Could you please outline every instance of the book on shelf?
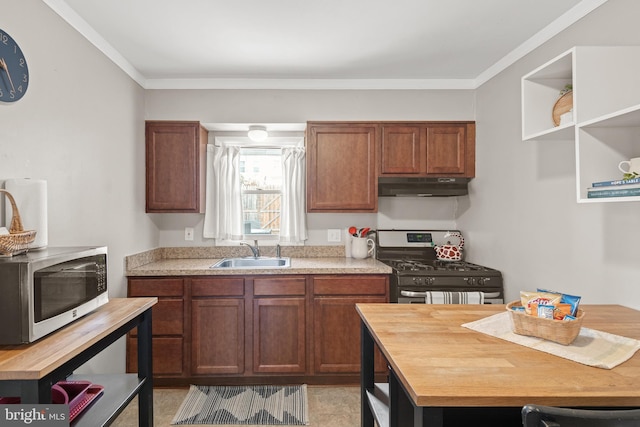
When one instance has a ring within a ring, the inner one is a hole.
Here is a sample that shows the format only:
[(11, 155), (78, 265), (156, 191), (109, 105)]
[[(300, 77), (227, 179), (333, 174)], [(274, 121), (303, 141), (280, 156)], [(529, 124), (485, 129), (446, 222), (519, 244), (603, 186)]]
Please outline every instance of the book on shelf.
[(598, 187), (619, 186), (623, 186), (636, 184), (640, 184), (640, 177), (637, 177), (637, 178), (608, 181), (593, 182), (591, 187)]
[(587, 198), (622, 197), (640, 196), (640, 186), (632, 188), (622, 187), (624, 188), (603, 189), (594, 189), (590, 188), (587, 192)]
[(594, 191), (615, 190), (622, 190), (635, 189), (640, 188), (640, 183), (636, 184), (617, 185), (607, 186), (598, 186), (590, 187), (586, 190), (590, 191)]

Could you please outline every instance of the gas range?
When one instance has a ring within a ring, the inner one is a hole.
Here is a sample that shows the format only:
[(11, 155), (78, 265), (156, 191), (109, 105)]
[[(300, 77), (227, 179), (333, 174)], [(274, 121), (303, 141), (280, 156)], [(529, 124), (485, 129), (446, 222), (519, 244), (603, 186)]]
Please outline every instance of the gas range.
[(424, 302), (425, 292), (441, 291), (450, 292), (459, 292), (480, 291), (485, 294), (485, 303), (503, 303), (503, 284), (502, 275), (498, 270), (464, 261), (450, 261), (438, 260), (434, 246), (438, 244), (448, 244), (446, 236), (449, 230), (377, 230), (376, 237), (376, 259), (392, 267), (393, 272), (390, 278), (390, 301), (402, 303), (417, 303)]

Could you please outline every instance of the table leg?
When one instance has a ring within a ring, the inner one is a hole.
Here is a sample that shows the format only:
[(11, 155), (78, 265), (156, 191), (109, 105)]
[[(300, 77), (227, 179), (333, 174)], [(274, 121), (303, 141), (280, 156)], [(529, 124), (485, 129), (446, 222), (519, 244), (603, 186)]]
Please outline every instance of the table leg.
[(367, 390), (373, 390), (375, 378), (374, 365), (374, 341), (369, 331), (364, 322), (361, 322), (361, 427), (374, 427), (374, 418), (368, 401)]
[(153, 374), (152, 365), (152, 333), (151, 329), (152, 323), (152, 310), (150, 308), (142, 314), (142, 319), (138, 327), (137, 343), (138, 345), (138, 378), (144, 378), (145, 382), (142, 386), (138, 395), (139, 409), (139, 426), (152, 427), (154, 422), (153, 415), (153, 382), (152, 378)]
[(443, 414), (443, 408), (437, 407), (424, 407), (416, 406), (398, 379), (395, 373), (392, 369), (389, 374), (389, 393), (390, 427), (408, 426), (421, 427), (444, 427)]

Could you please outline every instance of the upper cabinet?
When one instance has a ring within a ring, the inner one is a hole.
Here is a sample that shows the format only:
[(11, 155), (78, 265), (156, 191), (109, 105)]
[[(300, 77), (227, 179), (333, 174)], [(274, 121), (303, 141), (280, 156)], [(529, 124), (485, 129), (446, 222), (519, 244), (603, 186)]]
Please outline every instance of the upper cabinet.
[(377, 212), (377, 203), (376, 147), (378, 128), (375, 124), (357, 123), (326, 123), (308, 122), (307, 127), (307, 212)]
[(207, 131), (198, 122), (174, 121), (147, 121), (145, 129), (146, 133), (146, 212), (152, 213), (159, 212), (179, 212), (200, 213), (204, 212), (204, 184), (207, 135)]
[(471, 122), (424, 122), (402, 124), (382, 123), (382, 138), (380, 144), (380, 168), (379, 172), (381, 176), (402, 176), (475, 177), (475, 124)]
[(452, 177), (472, 178), (475, 174), (475, 122), (307, 122), (307, 212), (377, 212), (377, 176)]
[[(580, 46), (573, 48), (534, 70), (522, 78), (522, 130), (523, 140), (571, 140), (575, 141), (577, 202), (605, 202), (640, 201), (639, 196), (589, 198), (588, 190), (594, 182), (613, 181), (623, 178), (618, 168), (618, 163), (640, 155), (640, 46), (608, 46), (604, 47)], [(567, 85), (572, 85), (573, 110), (560, 124), (554, 122), (553, 110), (562, 89)]]

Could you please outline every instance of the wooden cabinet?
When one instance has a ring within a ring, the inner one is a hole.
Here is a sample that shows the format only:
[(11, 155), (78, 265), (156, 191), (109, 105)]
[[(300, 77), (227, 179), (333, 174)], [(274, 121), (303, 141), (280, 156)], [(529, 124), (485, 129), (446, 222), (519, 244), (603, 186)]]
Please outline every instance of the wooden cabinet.
[(440, 177), (457, 176), (470, 178), (475, 176), (475, 124), (471, 122), (425, 122), (401, 124), (382, 123), (382, 135), (380, 143), (380, 164), (379, 175), (384, 176), (436, 176)]
[(468, 124), (452, 125), (439, 125), (435, 124), (427, 126), (426, 133), (426, 174), (437, 176), (456, 176), (473, 177), (475, 174), (475, 125)]
[[(360, 372), (360, 318), (355, 308), (356, 303), (383, 303), (388, 302), (388, 277), (376, 275), (372, 276), (313, 276), (313, 296), (314, 318), (313, 324), (314, 336), (314, 373), (325, 374), (335, 373), (344, 374)], [(376, 360), (376, 370), (383, 373), (386, 367), (382, 355), (378, 353)]]
[(376, 151), (378, 128), (375, 124), (351, 123), (328, 123), (310, 122), (307, 126), (307, 212), (377, 212), (377, 192)]
[(420, 174), (424, 167), (424, 152), (425, 148), (422, 141), (425, 137), (421, 137), (421, 126), (382, 125), (382, 137), (380, 145), (380, 175), (394, 174)]
[(195, 278), (190, 280), (192, 301), (191, 302), (191, 371), (193, 375), (231, 374), (242, 374), (245, 369), (245, 325), (244, 278)]
[(253, 371), (257, 373), (298, 373), (302, 374), (306, 372), (306, 348), (307, 344), (306, 321), (306, 281), (304, 277), (276, 277), (274, 278), (255, 278), (253, 282)]
[(204, 186), (207, 134), (206, 130), (197, 122), (147, 121), (145, 126), (146, 136), (146, 212), (183, 212), (200, 213), (204, 212)]
[[(130, 279), (128, 285), (128, 297), (158, 296), (158, 303), (152, 308), (152, 326), (153, 372), (154, 377), (180, 377), (186, 374), (184, 346), (185, 342), (184, 313), (185, 315), (183, 280), (178, 278), (146, 278), (142, 279)], [(127, 339), (127, 372), (134, 372), (138, 371), (137, 360), (137, 330), (132, 330)]]
[[(196, 384), (269, 384), (293, 381), (322, 384), (352, 384), (358, 382), (360, 365), (360, 322), (354, 305), (358, 303), (383, 303), (388, 301), (388, 275), (296, 275), (276, 274), (272, 275), (167, 277), (159, 278), (129, 278), (129, 296), (157, 296), (158, 302), (153, 309), (153, 368), (154, 384), (158, 386), (175, 386)], [(137, 367), (136, 348), (136, 335), (133, 331), (127, 339), (127, 371), (134, 372)], [(380, 354), (377, 360), (377, 370), (384, 373), (387, 365)]]

